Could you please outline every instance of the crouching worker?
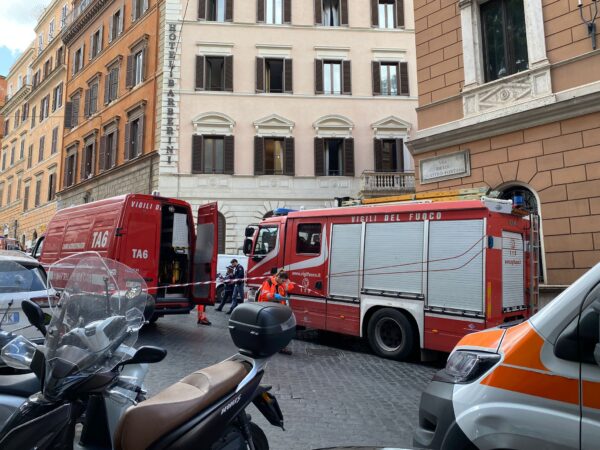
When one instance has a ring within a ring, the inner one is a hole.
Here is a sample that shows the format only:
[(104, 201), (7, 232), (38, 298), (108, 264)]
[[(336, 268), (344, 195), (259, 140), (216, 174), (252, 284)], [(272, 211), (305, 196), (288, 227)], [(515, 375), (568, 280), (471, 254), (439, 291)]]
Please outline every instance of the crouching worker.
[[(265, 280), (261, 288), (261, 292), (258, 299), (259, 302), (277, 302), (286, 305), (289, 292), (295, 288), (295, 284), (289, 281), (288, 274), (281, 269), (277, 274)], [(290, 348), (286, 347), (279, 352), (288, 355), (293, 354)]]

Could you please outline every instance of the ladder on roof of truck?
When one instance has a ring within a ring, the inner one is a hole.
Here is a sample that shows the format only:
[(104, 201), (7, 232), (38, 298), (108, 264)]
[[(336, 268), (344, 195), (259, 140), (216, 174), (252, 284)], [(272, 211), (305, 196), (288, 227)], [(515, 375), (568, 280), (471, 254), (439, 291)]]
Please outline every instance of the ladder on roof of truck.
[(490, 188), (484, 187), (478, 188), (469, 188), (444, 191), (433, 191), (392, 196), (377, 197), (365, 199), (344, 202), (342, 206), (372, 205), (396, 203), (403, 202), (435, 202), (461, 200), (477, 200), (488, 194)]
[(539, 291), (540, 269), (540, 250), (539, 217), (537, 214), (532, 213), (529, 215), (530, 221), (530, 241), (529, 245), (531, 253), (530, 262), (530, 314), (533, 314), (537, 312), (539, 304)]

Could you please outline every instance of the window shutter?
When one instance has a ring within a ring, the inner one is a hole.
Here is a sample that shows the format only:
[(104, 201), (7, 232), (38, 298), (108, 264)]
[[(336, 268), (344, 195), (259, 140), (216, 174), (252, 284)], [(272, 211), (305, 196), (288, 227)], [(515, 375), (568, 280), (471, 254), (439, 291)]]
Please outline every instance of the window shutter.
[(341, 0), (341, 25), (343, 26), (347, 26), (349, 22), (348, 18), (349, 14), (348, 7), (348, 0)]
[(72, 180), (72, 184), (76, 184), (76, 174), (78, 159), (78, 153), (74, 153), (73, 157), (73, 161)]
[(124, 27), (124, 20), (125, 10), (125, 6), (123, 5), (120, 10), (119, 25), (118, 34), (121, 35), (123, 31)]
[(292, 9), (291, 0), (284, 0), (284, 6), (283, 13), (284, 15), (283, 22), (287, 24), (291, 24), (292, 20)]
[(380, 74), (381, 70), (381, 66), (379, 62), (377, 61), (373, 61), (372, 64), (372, 70), (373, 90), (373, 94), (374, 96), (381, 95), (381, 76)]
[(134, 55), (131, 54), (127, 56), (126, 81), (126, 86), (127, 88), (131, 88), (133, 84), (133, 75)]
[(396, 139), (396, 147), (399, 158), (398, 160), (397, 171), (399, 172), (403, 172), (405, 171), (404, 162), (404, 148), (403, 139)]
[(57, 148), (58, 132), (58, 127), (55, 127), (52, 132), (51, 155), (57, 152), (58, 146)]
[(84, 65), (85, 46), (85, 42), (81, 47), (81, 53), (80, 64), (78, 69), (80, 70), (83, 69)]
[(233, 56), (229, 55), (224, 58), (224, 69), (225, 75), (224, 86), (224, 90), (229, 92), (233, 92)]
[(265, 62), (264, 58), (258, 57), (256, 59), (256, 93), (265, 93), (264, 82)]
[(324, 155), (324, 139), (316, 137), (314, 140), (314, 154), (315, 176), (325, 176)]
[[(53, 91), (52, 100), (52, 111), (53, 113), (56, 109), (56, 87)], [(25, 106), (24, 104), (23, 109), (23, 113), (22, 117), (24, 121)]]
[(380, 172), (383, 170), (382, 145), (382, 140), (380, 139), (375, 138), (374, 141), (374, 156), (375, 172)]
[(285, 138), (285, 144), (284, 142), (285, 147), (284, 162), (285, 165), (284, 170), (284, 175), (291, 175), (291, 176), (295, 175), (295, 142), (293, 137)]
[(79, 123), (80, 104), (80, 100), (79, 96), (75, 99), (73, 99), (72, 104), (72, 118), (71, 122), (73, 126), (77, 126)]
[(88, 118), (90, 114), (90, 89), (88, 89), (85, 91), (84, 110), (84, 114), (85, 118)]
[(117, 162), (117, 156), (119, 141), (119, 131), (117, 128), (114, 133), (113, 144), (111, 149), (109, 149), (110, 153), (109, 158), (106, 165), (108, 170), (109, 169), (115, 166)]
[(223, 173), (233, 175), (234, 173), (234, 159), (235, 155), (234, 136), (225, 136), (224, 141), (224, 164)]
[(139, 15), (138, 11), (137, 10), (137, 2), (136, 0), (132, 0), (131, 5), (132, 3), (131, 21), (134, 22)]
[(233, 20), (233, 16), (234, 0), (226, 0), (225, 20), (225, 21), (232, 22)]
[(105, 170), (106, 170), (106, 153), (107, 149), (106, 148), (107, 142), (106, 135), (100, 137), (100, 141), (99, 160), (99, 171), (101, 172)]
[(82, 150), (82, 154), (80, 170), (80, 179), (81, 181), (85, 180), (85, 167), (87, 163), (86, 158), (86, 146), (84, 143), (84, 146)]
[(378, 27), (379, 23), (379, 16), (378, 12), (379, 0), (371, 0), (371, 23), (372, 27)]
[(103, 48), (103, 25), (101, 25), (99, 35), (99, 42), (98, 51), (101, 51)]
[(355, 172), (354, 165), (354, 138), (345, 138), (344, 141), (344, 171), (343, 176), (354, 176)]
[(53, 58), (51, 55), (49, 59), (49, 64), (50, 72), (54, 71), (53, 70)]
[(118, 67), (111, 71), (111, 97), (109, 97), (113, 100), (118, 98), (118, 87), (119, 71)]
[(110, 102), (110, 71), (105, 77), (105, 84), (104, 99), (104, 103), (107, 104)]
[(322, 23), (322, 0), (314, 0), (315, 18), (315, 24), (317, 25), (321, 25)]
[(69, 102), (68, 101), (65, 105), (65, 128), (72, 128), (73, 126), (71, 123), (71, 115), (73, 112), (73, 103)]
[(138, 120), (137, 134), (136, 139), (137, 148), (135, 149), (135, 153), (134, 157), (137, 157), (143, 154), (144, 145), (145, 125), (145, 115), (142, 115)]
[(206, 0), (199, 0), (198, 3), (198, 19), (201, 20), (205, 20), (206, 18)]
[(257, 0), (257, 21), (258, 23), (265, 22), (265, 0)]
[(142, 81), (146, 81), (147, 71), (147, 66), (148, 66), (147, 62), (148, 52), (148, 48), (147, 43), (142, 50)]
[(196, 67), (195, 86), (196, 90), (204, 90), (204, 75), (205, 57), (201, 55), (196, 55)]
[(90, 37), (90, 43), (88, 51), (88, 59), (90, 60), (92, 59), (92, 55), (93, 43), (94, 35), (93, 33)]
[(317, 59), (315, 59), (315, 94), (323, 94), (323, 60)]
[(409, 95), (409, 86), (408, 71), (407, 62), (400, 62), (399, 65), (399, 70), (400, 76), (398, 77), (400, 85), (398, 90), (401, 95)]
[(148, 0), (143, 0), (143, 9), (142, 14), (146, 11), (148, 10)]
[(130, 159), (130, 152), (131, 142), (130, 138), (131, 132), (131, 126), (130, 122), (128, 122), (125, 127), (125, 131), (124, 150), (124, 158), (126, 161)]
[(194, 134), (192, 137), (192, 174), (198, 174), (203, 172), (202, 166), (203, 164), (203, 136)]
[(342, 88), (343, 94), (351, 95), (352, 91), (351, 78), (351, 60), (345, 60), (341, 62), (343, 67), (342, 69), (343, 75), (343, 84)]
[(404, 27), (405, 25), (404, 8), (404, 0), (396, 0), (396, 27)]
[(264, 138), (257, 136), (255, 136), (254, 141), (254, 175), (264, 175)]
[(284, 93), (293, 93), (293, 64), (292, 59), (284, 59)]

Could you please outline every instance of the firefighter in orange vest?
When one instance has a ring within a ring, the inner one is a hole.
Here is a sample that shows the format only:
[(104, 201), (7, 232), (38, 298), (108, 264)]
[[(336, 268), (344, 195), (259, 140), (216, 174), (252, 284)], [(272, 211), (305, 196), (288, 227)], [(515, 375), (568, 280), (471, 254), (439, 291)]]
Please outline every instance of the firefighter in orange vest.
[(197, 308), (197, 324), (200, 325), (211, 325), (211, 323), (208, 319), (205, 312), (205, 306), (203, 305), (198, 305)]
[[(295, 288), (295, 284), (289, 281), (288, 274), (281, 269), (276, 275), (269, 278), (264, 282), (261, 288), (261, 292), (258, 299), (259, 302), (278, 302), (285, 305), (287, 304), (287, 300), (288, 292)], [(291, 355), (292, 351), (287, 347), (279, 351), (283, 354)]]

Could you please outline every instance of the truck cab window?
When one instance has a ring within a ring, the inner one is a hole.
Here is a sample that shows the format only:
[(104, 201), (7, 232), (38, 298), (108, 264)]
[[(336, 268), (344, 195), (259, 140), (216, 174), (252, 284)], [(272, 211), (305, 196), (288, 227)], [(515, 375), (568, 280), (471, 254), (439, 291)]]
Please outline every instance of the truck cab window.
[(299, 224), (298, 229), (296, 243), (296, 254), (319, 254), (321, 246), (321, 224)]
[(259, 233), (257, 237), (255, 246), (254, 251), (254, 255), (264, 255), (268, 253), (273, 250), (277, 241), (278, 227), (264, 227), (259, 229)]

